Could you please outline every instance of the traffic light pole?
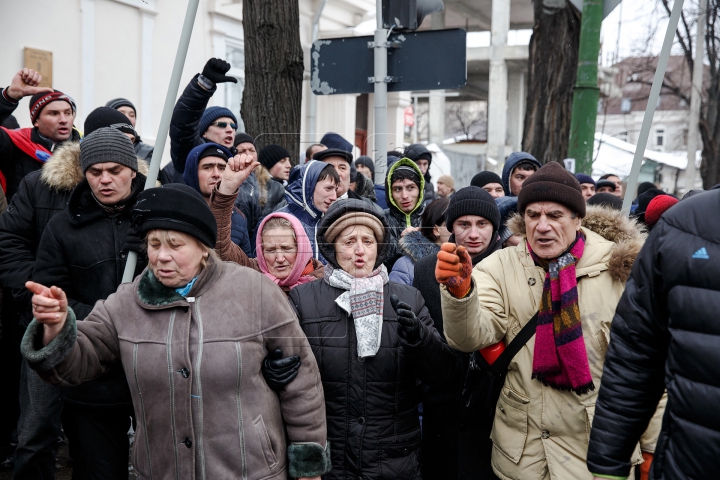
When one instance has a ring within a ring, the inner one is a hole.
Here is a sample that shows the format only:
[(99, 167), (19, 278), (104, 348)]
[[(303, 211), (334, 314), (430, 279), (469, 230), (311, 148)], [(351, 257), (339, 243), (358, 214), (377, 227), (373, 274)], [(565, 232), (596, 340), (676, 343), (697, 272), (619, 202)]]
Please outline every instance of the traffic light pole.
[[(144, 189), (155, 187), (160, 169), (160, 164), (169, 130), (171, 118), (180, 84), (181, 77), (187, 53), (199, 2), (199, 0), (188, 0), (188, 4), (173, 68), (167, 92), (154, 149)], [(137, 260), (137, 253), (129, 251), (122, 281), (124, 283), (133, 281)]]
[(374, 85), (374, 133), (375, 167), (374, 183), (380, 185), (384, 184), (387, 167), (387, 81), (387, 43), (388, 31), (383, 28), (382, 13), (382, 1), (376, 1), (377, 28), (375, 32), (373, 45), (374, 51), (374, 75), (373, 79)]
[(592, 174), (592, 162), (598, 102), (599, 98), (598, 79), (598, 58), (600, 47), (600, 33), (603, 16), (603, 0), (584, 0), (582, 12), (577, 78), (573, 93), (573, 98), (568, 157), (575, 159), (576, 173)]

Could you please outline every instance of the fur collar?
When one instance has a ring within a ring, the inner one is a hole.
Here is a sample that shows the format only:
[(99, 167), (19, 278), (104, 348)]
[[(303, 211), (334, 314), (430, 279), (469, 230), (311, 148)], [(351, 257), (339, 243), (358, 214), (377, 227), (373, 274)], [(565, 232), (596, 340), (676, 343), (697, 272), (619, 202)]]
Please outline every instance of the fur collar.
[[(149, 266), (139, 277), (134, 280), (135, 287), (136, 301), (140, 306), (146, 309), (154, 310), (188, 305), (186, 298), (176, 292), (173, 288), (165, 287), (151, 272)], [(224, 271), (222, 262), (211, 254), (207, 261), (207, 265), (200, 273), (188, 295), (189, 296), (199, 297), (210, 289), (218, 280)]]
[[(613, 279), (621, 283), (626, 283), (635, 260), (647, 237), (646, 230), (634, 219), (628, 218), (619, 211), (599, 206), (588, 206), (586, 215), (582, 222), (582, 226), (606, 239), (616, 244), (613, 250), (608, 266), (609, 271)], [(524, 219), (520, 214), (515, 214), (505, 223), (514, 235), (521, 235), (525, 237), (525, 224)]]
[[(86, 178), (85, 177), (80, 166), (80, 141), (73, 141), (71, 142), (66, 142), (55, 150), (51, 158), (43, 165), (41, 175), (41, 180), (52, 189), (56, 191), (71, 191)], [(147, 177), (149, 166), (147, 161), (138, 158), (138, 172)], [(159, 182), (155, 182), (157, 186), (160, 186)]]
[(139, 280), (137, 287), (137, 295), (141, 302), (151, 306), (160, 307), (168, 305), (175, 302), (184, 301), (185, 299), (182, 295), (178, 294), (175, 290), (164, 286), (152, 273), (148, 267)]
[(263, 208), (267, 202), (268, 198), (268, 192), (267, 183), (272, 180), (272, 178), (269, 172), (263, 165), (259, 165), (254, 171), (258, 183), (259, 189), (259, 198), (258, 198), (260, 206)]
[(440, 248), (435, 244), (431, 242), (419, 231), (414, 231), (400, 238), (399, 244), (403, 251), (412, 258), (413, 262), (416, 262), (422, 258), (429, 255), (436, 255)]

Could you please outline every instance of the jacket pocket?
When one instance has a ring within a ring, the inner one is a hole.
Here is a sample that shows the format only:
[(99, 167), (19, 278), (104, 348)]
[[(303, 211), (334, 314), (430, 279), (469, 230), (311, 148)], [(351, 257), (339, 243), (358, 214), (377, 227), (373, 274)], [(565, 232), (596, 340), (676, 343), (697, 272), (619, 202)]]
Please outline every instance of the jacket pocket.
[(504, 389), (500, 395), (496, 408), (493, 430), (491, 436), (494, 445), (509, 459), (517, 465), (523, 453), (528, 431), (528, 422), (527, 405), (513, 399), (512, 401)]
[(420, 478), (420, 474), (418, 454), (421, 438), (420, 428), (409, 432), (379, 439), (380, 447), (380, 478), (384, 479), (411, 478)]
[(262, 416), (258, 416), (253, 422), (259, 439), (260, 441), (262, 450), (269, 468), (272, 470), (276, 467), (278, 463), (277, 458), (273, 449), (271, 441), (263, 420)]

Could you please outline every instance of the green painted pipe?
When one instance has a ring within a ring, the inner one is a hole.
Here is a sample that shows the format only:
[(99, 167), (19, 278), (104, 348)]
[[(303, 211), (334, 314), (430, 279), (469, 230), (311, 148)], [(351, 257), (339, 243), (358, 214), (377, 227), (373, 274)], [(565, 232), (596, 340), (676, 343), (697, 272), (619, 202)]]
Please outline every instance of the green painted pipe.
[(600, 34), (603, 16), (603, 0), (584, 0), (582, 14), (577, 77), (573, 93), (573, 98), (568, 158), (575, 158), (576, 172), (592, 174), (592, 164), (594, 140), (599, 94), (597, 79), (598, 73), (598, 59), (600, 48)]

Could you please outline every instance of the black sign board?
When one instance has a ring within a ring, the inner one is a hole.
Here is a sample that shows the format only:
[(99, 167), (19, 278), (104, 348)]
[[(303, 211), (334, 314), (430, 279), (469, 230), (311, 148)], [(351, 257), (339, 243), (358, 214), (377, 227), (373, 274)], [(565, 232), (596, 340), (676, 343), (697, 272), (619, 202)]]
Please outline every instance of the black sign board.
[[(409, 91), (460, 88), (466, 84), (467, 76), (466, 45), (466, 32), (462, 29), (449, 29), (396, 33), (388, 37), (388, 78), (382, 79), (388, 83), (388, 91)], [(314, 43), (311, 52), (311, 86), (314, 93), (320, 95), (333, 94), (372, 93), (374, 89), (374, 50), (371, 46), (375, 37), (365, 36), (319, 40)]]

